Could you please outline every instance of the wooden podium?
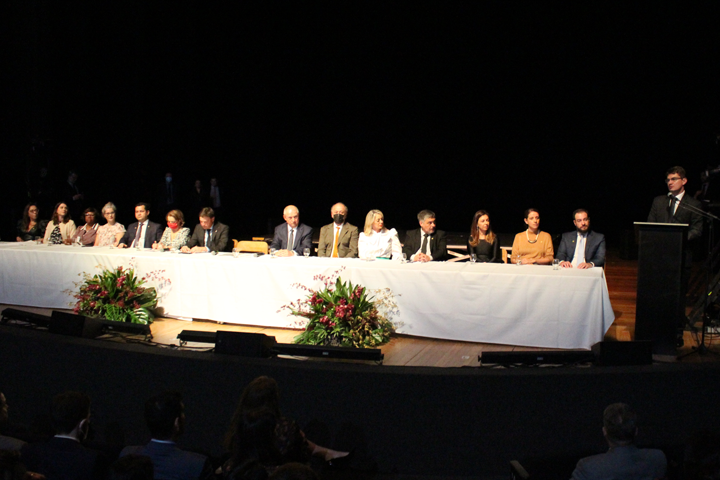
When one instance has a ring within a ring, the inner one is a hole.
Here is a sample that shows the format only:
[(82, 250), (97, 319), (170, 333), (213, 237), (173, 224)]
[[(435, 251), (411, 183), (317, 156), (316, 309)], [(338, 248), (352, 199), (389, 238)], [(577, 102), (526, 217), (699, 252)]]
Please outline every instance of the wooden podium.
[(653, 344), (653, 355), (665, 357), (677, 357), (676, 339), (677, 331), (685, 314), (685, 286), (682, 281), (685, 258), (684, 251), (687, 240), (688, 224), (675, 224), (635, 222), (639, 229), (638, 277), (636, 311), (635, 340), (651, 340)]

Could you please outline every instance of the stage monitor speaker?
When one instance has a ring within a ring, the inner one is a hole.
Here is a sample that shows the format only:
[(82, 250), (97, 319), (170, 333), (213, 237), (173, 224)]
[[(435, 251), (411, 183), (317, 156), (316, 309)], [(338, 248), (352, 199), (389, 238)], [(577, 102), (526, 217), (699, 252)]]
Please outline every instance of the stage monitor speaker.
[(272, 356), (272, 350), (276, 344), (276, 337), (263, 334), (227, 331), (220, 330), (216, 332), (215, 349), (215, 353), (235, 355), (246, 357), (266, 358)]
[(596, 357), (596, 365), (603, 366), (652, 365), (652, 341), (602, 341), (595, 344), (591, 347)]
[(75, 314), (57, 311), (53, 311), (49, 328), (49, 332), (58, 334), (86, 338), (95, 338), (102, 335), (102, 324), (91, 318)]

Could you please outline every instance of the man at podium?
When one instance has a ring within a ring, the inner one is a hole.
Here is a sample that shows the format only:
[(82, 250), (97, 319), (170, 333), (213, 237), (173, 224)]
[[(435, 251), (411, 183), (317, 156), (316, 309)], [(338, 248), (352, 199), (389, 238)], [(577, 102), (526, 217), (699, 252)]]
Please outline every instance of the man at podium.
[(703, 224), (703, 220), (699, 214), (687, 208), (684, 208), (685, 204), (701, 210), (701, 203), (686, 192), (684, 187), (687, 181), (685, 168), (676, 166), (669, 169), (666, 173), (666, 183), (669, 191), (667, 195), (656, 197), (653, 202), (650, 213), (648, 217), (648, 222), (659, 223), (675, 223), (688, 224), (688, 242), (701, 237)]

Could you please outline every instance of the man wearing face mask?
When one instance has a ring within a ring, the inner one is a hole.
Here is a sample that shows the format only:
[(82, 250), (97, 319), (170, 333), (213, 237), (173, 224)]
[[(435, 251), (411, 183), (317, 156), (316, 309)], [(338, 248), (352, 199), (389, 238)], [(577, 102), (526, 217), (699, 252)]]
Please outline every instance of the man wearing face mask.
[(171, 210), (178, 209), (180, 204), (179, 192), (176, 188), (175, 184), (173, 181), (173, 176), (171, 172), (167, 172), (165, 176), (165, 181), (157, 187), (155, 199), (155, 204), (158, 211), (165, 213)]
[(347, 207), (342, 203), (336, 203), (331, 210), (331, 216), (334, 222), (321, 228), (319, 240), (318, 253), (318, 257), (355, 258), (358, 256), (358, 241), (359, 235), (358, 228), (346, 222), (348, 211)]
[(56, 478), (65, 480), (96, 479), (103, 479), (108, 465), (107, 459), (99, 452), (89, 449), (82, 445), (88, 434), (90, 415), (90, 400), (87, 395), (77, 392), (67, 392), (57, 395), (53, 400), (51, 414), (56, 435), (48, 441), (26, 445), (22, 448), (21, 455), (24, 463), (28, 470), (45, 475), (49, 479)]

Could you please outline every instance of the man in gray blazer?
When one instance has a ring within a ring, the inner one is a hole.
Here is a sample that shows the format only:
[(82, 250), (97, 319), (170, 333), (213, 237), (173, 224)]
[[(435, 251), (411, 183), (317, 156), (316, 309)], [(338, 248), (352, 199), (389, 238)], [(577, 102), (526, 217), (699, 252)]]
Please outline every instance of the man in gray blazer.
[(573, 212), (573, 221), (576, 227), (576, 231), (563, 233), (556, 258), (560, 260), (560, 266), (564, 268), (574, 268), (584, 269), (603, 266), (605, 262), (606, 248), (604, 235), (590, 230), (590, 220), (587, 211), (583, 209), (578, 209)]
[[(313, 229), (310, 227), (299, 222), (299, 210), (293, 205), (288, 205), (283, 212), (283, 217), (286, 223), (278, 226), (275, 229), (274, 237), (269, 247), (278, 250), (276, 255), (280, 257), (302, 255), (305, 248), (311, 249)], [(292, 243), (289, 242), (292, 238)]]
[(347, 207), (342, 203), (336, 203), (331, 209), (331, 216), (333, 219), (333, 223), (322, 227), (320, 233), (318, 251), (318, 257), (324, 257), (355, 258), (358, 256), (358, 246), (359, 232), (357, 227), (346, 222), (348, 211)]
[(613, 478), (652, 479), (664, 478), (666, 472), (667, 462), (665, 455), (661, 450), (653, 449), (638, 449), (634, 443), (637, 432), (637, 416), (628, 404), (616, 403), (608, 406), (605, 410), (603, 416), (603, 433), (610, 448), (608, 452), (584, 458), (579, 461), (572, 475), (572, 480), (597, 480)]

